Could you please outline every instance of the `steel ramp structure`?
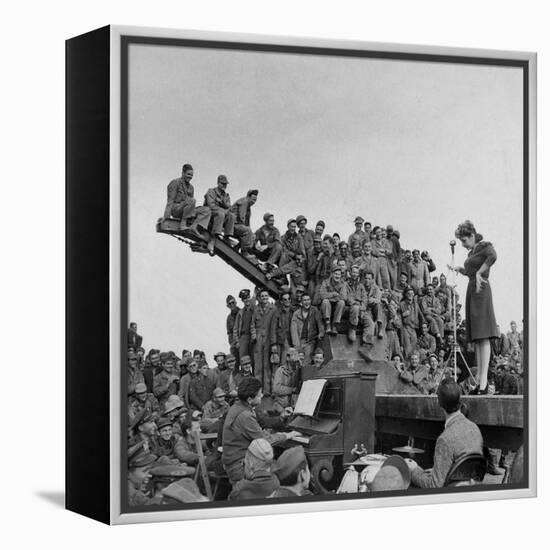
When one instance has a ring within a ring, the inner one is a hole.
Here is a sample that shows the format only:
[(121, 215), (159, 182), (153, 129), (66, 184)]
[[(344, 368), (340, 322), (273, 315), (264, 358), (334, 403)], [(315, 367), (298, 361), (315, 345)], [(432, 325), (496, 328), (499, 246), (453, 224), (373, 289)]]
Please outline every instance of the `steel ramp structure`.
[[(258, 266), (255, 265), (224, 241), (211, 235), (200, 227), (198, 233), (192, 230), (184, 229), (179, 229), (180, 221), (172, 219), (166, 220), (161, 218), (157, 221), (156, 228), (157, 232), (169, 235), (190, 246), (192, 252), (208, 253), (219, 258), (246, 278), (257, 287), (265, 288), (273, 299), (278, 299), (281, 293), (280, 285), (276, 282), (268, 279)], [(211, 239), (213, 239), (213, 248), (210, 253), (207, 246)]]

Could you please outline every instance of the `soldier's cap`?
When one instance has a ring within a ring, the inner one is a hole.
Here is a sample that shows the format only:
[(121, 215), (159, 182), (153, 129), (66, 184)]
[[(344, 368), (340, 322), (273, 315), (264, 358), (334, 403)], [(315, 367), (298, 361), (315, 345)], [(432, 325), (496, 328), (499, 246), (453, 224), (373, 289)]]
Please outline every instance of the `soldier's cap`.
[(289, 285), (281, 285), (280, 288), (280, 292), (281, 296), (282, 294), (290, 292), (290, 288)]
[(151, 453), (146, 452), (142, 451), (133, 456), (129, 458), (129, 462), (128, 464), (130, 468), (135, 468), (147, 466), (155, 462), (157, 458), (157, 456)]
[(182, 399), (177, 395), (170, 395), (165, 404), (164, 413), (165, 414), (166, 414), (176, 409), (185, 407), (185, 405)]
[(338, 271), (341, 272), (343, 271), (342, 267), (341, 267), (337, 265), (335, 265), (334, 267), (333, 265), (331, 272), (334, 273)]
[(289, 477), (292, 473), (296, 472), (301, 465), (305, 462), (307, 463), (306, 456), (303, 447), (298, 445), (284, 451), (277, 460), (273, 471), (280, 480)]
[(248, 289), (242, 289), (239, 293), (239, 298), (243, 299), (245, 298), (249, 298), (250, 296), (250, 290)]
[(357, 216), (354, 221), (354, 224), (358, 224), (359, 223), (363, 224), (365, 220), (360, 216)]
[(268, 222), (266, 221), (271, 217), (273, 217), (273, 214), (268, 212), (266, 212), (265, 214), (264, 212), (263, 218), (264, 222)]
[(386, 228), (386, 231), (392, 231), (393, 233), (393, 226), (390, 224), (388, 224)]
[(136, 394), (145, 393), (147, 392), (147, 388), (145, 383), (138, 383), (135, 388), (135, 392)]
[(232, 301), (236, 301), (235, 300), (234, 296), (230, 295), (229, 294), (226, 298), (226, 304)]
[(429, 359), (433, 357), (437, 359), (438, 359), (437, 355), (435, 353), (431, 353), (430, 355), (429, 353), (428, 359)]
[(250, 356), (244, 355), (246, 356), (241, 357), (240, 364), (241, 362), (241, 365), (247, 364), (251, 364), (251, 360)]
[(214, 357), (214, 361), (217, 357), (221, 356), (225, 358), (226, 356), (226, 354), (224, 352), (220, 351), (218, 352), (216, 352), (213, 357)]
[(223, 183), (227, 184), (230, 182), (226, 179), (228, 178), (224, 175), (219, 175), (217, 178), (217, 182), (219, 183)]
[(410, 471), (404, 459), (394, 454), (384, 461), (381, 468), (376, 474), (370, 486), (371, 491), (405, 490), (409, 487), (411, 480)]
[(178, 465), (164, 464), (158, 464), (151, 467), (150, 474), (156, 478), (179, 478), (192, 475), (195, 471), (194, 467)]
[(305, 292), (305, 287), (303, 285), (299, 284), (296, 287), (296, 292)]
[(195, 482), (189, 478), (185, 477), (170, 484), (169, 486), (162, 490), (162, 494), (169, 499), (179, 503), (190, 503), (208, 501), (208, 498), (201, 494)]
[(305, 221), (307, 225), (307, 221), (308, 221), (306, 217), (302, 215), (298, 215), (296, 218), (296, 223), (299, 224), (300, 224), (301, 221)]
[(129, 424), (129, 428), (132, 429), (142, 424), (149, 422), (152, 418), (152, 412), (147, 408), (143, 408), (135, 415)]
[(165, 362), (169, 357), (168, 353), (166, 352), (161, 352), (160, 354), (160, 358), (161, 362)]
[(409, 487), (398, 469), (393, 466), (388, 466), (385, 468), (380, 468), (374, 477), (370, 485), (370, 489), (372, 492), (385, 491), (403, 491)]
[(251, 189), (250, 191), (249, 189), (246, 196), (248, 197), (252, 195), (258, 195), (259, 193), (258, 189)]
[(322, 241), (322, 237), (320, 235), (316, 235), (313, 237), (313, 241), (316, 242), (320, 242)]
[(127, 356), (128, 360), (134, 359), (136, 360), (138, 359), (138, 355), (137, 354), (133, 352), (129, 352)]
[(218, 397), (225, 396), (226, 394), (224, 390), (222, 388), (218, 387), (214, 389), (213, 394), (214, 397)]
[(289, 347), (286, 352), (286, 355), (289, 356), (293, 353), (297, 353), (297, 349), (293, 347)]
[(399, 240), (400, 236), (400, 232), (399, 231), (394, 229), (393, 231), (393, 235), (397, 237)]
[(234, 362), (236, 360), (234, 355), (232, 354), (227, 354), (226, 357), (226, 363), (230, 362)]
[(326, 226), (326, 225), (324, 221), (323, 220), (319, 220), (316, 225), (317, 226), (322, 226), (324, 229)]
[(267, 440), (262, 438), (259, 438), (252, 441), (249, 446), (247, 452), (259, 459), (267, 462), (273, 460), (273, 449), (271, 445)]
[(169, 418), (164, 416), (157, 420), (157, 426), (160, 431), (163, 427), (164, 427), (173, 425), (173, 421)]
[(202, 411), (198, 410), (194, 410), (191, 415), (192, 420), (196, 420), (203, 416), (203, 415)]
[(292, 223), (297, 223), (296, 219), (292, 218), (287, 221), (287, 227)]

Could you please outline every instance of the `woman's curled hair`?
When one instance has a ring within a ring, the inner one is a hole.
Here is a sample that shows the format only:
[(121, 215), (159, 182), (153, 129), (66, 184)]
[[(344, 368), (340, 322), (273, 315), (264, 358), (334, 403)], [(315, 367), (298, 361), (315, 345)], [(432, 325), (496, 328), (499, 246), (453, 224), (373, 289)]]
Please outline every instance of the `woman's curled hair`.
[(484, 239), (481, 234), (477, 232), (473, 224), (470, 220), (466, 220), (458, 226), (455, 232), (455, 237), (459, 239), (466, 237), (470, 237), (475, 234), (475, 243), (479, 242)]
[(466, 220), (458, 226), (455, 232), (455, 237), (457, 238), (470, 237), (476, 233), (475, 228), (473, 224), (470, 220)]

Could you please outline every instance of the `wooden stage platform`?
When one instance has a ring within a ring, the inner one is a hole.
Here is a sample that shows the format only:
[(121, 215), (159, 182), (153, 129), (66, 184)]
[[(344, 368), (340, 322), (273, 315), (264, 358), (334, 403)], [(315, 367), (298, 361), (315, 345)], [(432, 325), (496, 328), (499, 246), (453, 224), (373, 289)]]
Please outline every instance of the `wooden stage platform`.
[[(376, 431), (382, 434), (399, 435), (431, 440), (435, 440), (444, 429), (444, 417), (436, 396), (389, 394), (377, 394), (375, 407)], [(464, 396), (460, 399), (465, 406), (468, 417), (479, 426), (483, 436), (485, 446), (508, 450), (516, 450), (523, 444), (524, 406), (523, 396)]]

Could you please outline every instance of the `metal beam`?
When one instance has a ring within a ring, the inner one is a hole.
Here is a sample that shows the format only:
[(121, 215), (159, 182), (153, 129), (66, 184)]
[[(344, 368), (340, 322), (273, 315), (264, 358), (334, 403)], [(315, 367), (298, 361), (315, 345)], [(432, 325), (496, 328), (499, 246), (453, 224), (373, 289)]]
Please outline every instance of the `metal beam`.
[[(251, 282), (258, 287), (265, 288), (274, 299), (278, 299), (281, 293), (280, 286), (276, 282), (267, 279), (265, 275), (260, 269), (245, 258), (236, 250), (219, 238), (214, 238), (213, 256), (217, 256)], [(175, 220), (165, 220), (159, 219), (156, 226), (157, 232), (175, 236), (180, 238), (196, 252), (207, 252), (207, 245), (212, 237), (207, 232), (203, 230), (199, 233), (185, 229), (179, 230), (179, 221)]]

